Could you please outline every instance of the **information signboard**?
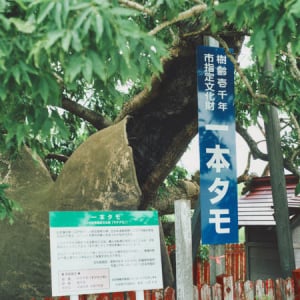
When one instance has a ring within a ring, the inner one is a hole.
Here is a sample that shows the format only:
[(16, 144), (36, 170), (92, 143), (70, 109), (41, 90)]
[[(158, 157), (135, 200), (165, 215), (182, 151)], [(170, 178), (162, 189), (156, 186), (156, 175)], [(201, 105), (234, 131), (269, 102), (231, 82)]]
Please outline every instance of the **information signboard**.
[(202, 240), (202, 244), (217, 244), (234, 243), (238, 242), (238, 221), (237, 198), (235, 125), (234, 96), (234, 68), (232, 63), (226, 55), (223, 48), (213, 47), (199, 46), (197, 50), (197, 72), (198, 94), (198, 112), (199, 134), (200, 164), (200, 194), (201, 216)]
[(156, 211), (67, 211), (63, 212), (49, 212), (52, 291), (52, 296), (89, 294), (120, 291), (158, 289), (163, 287), (161, 261), (158, 216)]

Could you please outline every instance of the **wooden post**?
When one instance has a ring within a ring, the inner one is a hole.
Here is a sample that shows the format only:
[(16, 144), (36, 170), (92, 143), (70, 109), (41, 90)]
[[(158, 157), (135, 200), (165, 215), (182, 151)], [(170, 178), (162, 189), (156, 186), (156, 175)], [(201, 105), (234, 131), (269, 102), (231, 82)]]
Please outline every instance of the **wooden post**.
[(174, 287), (175, 283), (175, 280), (172, 267), (166, 245), (165, 244), (165, 239), (164, 235), (163, 228), (161, 221), (160, 222), (159, 226), (160, 238), (160, 242), (161, 254), (162, 264), (163, 280), (163, 284), (164, 288), (169, 287)]
[(254, 300), (254, 286), (253, 282), (248, 280), (248, 281), (245, 282), (244, 285), (245, 299), (248, 300)]
[[(265, 123), (267, 147), (269, 159), (272, 194), (274, 206), (274, 216), (276, 224), (277, 242), (279, 252), (280, 264), (282, 272), (282, 276), (286, 278), (287, 277), (292, 276), (292, 272), (295, 268), (295, 263), (292, 236), (290, 227), (287, 196), (283, 160), (283, 155), (281, 147), (280, 129), (279, 119), (277, 109), (273, 106), (267, 107), (267, 115), (268, 119)], [(265, 76), (272, 76), (273, 66), (267, 54), (264, 68)]]
[(224, 300), (233, 300), (234, 298), (234, 290), (233, 277), (231, 276), (225, 276), (223, 279), (223, 290)]
[(193, 300), (193, 292), (192, 259), (192, 248), (191, 225), (191, 205), (189, 200), (175, 200), (175, 228), (176, 250), (176, 296), (177, 300)]
[(256, 280), (255, 289), (255, 299), (262, 299), (262, 297), (263, 297), (265, 293), (264, 292), (264, 282), (260, 279), (258, 280)]

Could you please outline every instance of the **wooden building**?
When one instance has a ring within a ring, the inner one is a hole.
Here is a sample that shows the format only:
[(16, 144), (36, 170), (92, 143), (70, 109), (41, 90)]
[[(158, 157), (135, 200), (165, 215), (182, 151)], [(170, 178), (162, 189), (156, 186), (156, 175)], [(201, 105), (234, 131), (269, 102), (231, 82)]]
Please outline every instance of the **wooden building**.
[[(247, 278), (251, 280), (273, 278), (282, 277), (280, 266), (275, 227), (274, 213), (270, 177), (258, 177), (251, 180), (249, 191), (246, 195), (240, 197), (238, 202), (239, 216), (239, 227), (245, 226), (245, 230), (247, 267)], [(295, 188), (298, 182), (297, 178), (292, 175), (286, 175), (286, 184), (289, 210), (294, 249), (296, 262), (296, 268), (300, 268), (300, 197), (295, 197)]]

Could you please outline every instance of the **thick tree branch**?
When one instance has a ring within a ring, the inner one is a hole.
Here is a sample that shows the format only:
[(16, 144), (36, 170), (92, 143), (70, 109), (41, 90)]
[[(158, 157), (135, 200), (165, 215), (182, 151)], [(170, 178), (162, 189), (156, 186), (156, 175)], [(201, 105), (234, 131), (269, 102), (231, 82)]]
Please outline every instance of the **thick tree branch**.
[(156, 34), (163, 29), (180, 21), (182, 21), (191, 17), (196, 16), (202, 13), (207, 9), (207, 5), (205, 4), (202, 4), (194, 6), (188, 10), (181, 13), (176, 17), (173, 19), (169, 21), (164, 22), (160, 24), (149, 32), (149, 35), (154, 35)]
[[(265, 161), (269, 161), (269, 159), (268, 154), (261, 152), (257, 146), (257, 144), (254, 140), (249, 134), (246, 129), (241, 126), (237, 123), (236, 124), (236, 130), (243, 138), (246, 142), (248, 146), (249, 147), (254, 159), (260, 159)], [(299, 176), (300, 174), (299, 170), (296, 168), (291, 159), (284, 159), (284, 168), (292, 173), (297, 176)]]
[[(186, 148), (181, 145), (188, 145), (191, 139), (196, 135), (198, 128), (198, 123), (196, 118), (189, 124), (180, 132), (169, 146), (169, 148), (164, 154), (156, 168), (148, 177), (146, 181), (142, 186), (143, 195), (148, 195), (141, 204), (140, 209), (147, 209), (148, 205), (155, 201), (157, 196), (157, 190), (160, 184), (167, 176), (183, 154)], [(180, 152), (176, 151), (179, 147), (183, 150)]]
[(165, 71), (173, 62), (173, 60), (180, 56), (182, 50), (178, 44), (177, 46), (172, 48), (169, 53), (171, 53), (170, 58), (166, 58), (162, 59), (163, 71), (161, 76), (153, 76), (151, 80), (150, 88), (147, 87), (131, 99), (130, 102), (125, 103), (122, 110), (116, 118), (115, 123), (119, 122), (121, 120), (126, 116), (131, 114), (148, 104), (154, 99), (159, 96), (159, 88), (161, 83), (164, 79), (164, 75)]
[(183, 34), (183, 37), (186, 38), (193, 36), (198, 36), (208, 29), (210, 26), (210, 24), (208, 23), (206, 24), (199, 29), (199, 30)]
[[(300, 137), (300, 127), (298, 122), (294, 114), (292, 112), (290, 115), (291, 120), (294, 125), (296, 129), (297, 137), (298, 141), (298, 145), (299, 145)], [(300, 153), (300, 147), (298, 146), (293, 152), (291, 160), (293, 162)]]
[(291, 73), (294, 78), (298, 81), (300, 82), (300, 71), (297, 65), (297, 62), (295, 57), (293, 56), (291, 46), (292, 45), (288, 44), (288, 50), (287, 54), (289, 59), (291, 63)]
[(54, 159), (64, 163), (69, 159), (69, 157), (64, 155), (58, 154), (50, 153), (44, 158), (47, 159)]
[[(62, 98), (62, 108), (87, 121), (93, 125), (96, 129), (100, 130), (112, 125), (112, 122), (97, 113), (70, 99), (63, 95)], [(54, 72), (53, 74), (57, 81), (61, 87), (62, 91), (64, 87), (63, 80), (60, 75)]]
[(99, 130), (103, 129), (111, 125), (112, 123), (100, 115), (78, 103), (71, 100), (66, 97), (63, 97), (62, 102), (62, 108), (89, 122), (90, 123), (96, 128)]
[(232, 62), (234, 66), (234, 67), (240, 76), (246, 86), (248, 91), (253, 98), (256, 99), (268, 99), (268, 97), (267, 96), (262, 94), (258, 94), (254, 92), (251, 85), (248, 80), (248, 79), (240, 67), (238, 62), (235, 58), (231, 53), (227, 44), (219, 35), (214, 35), (214, 38), (219, 41), (220, 45), (224, 48), (227, 55)]
[(150, 16), (153, 16), (154, 14), (154, 12), (150, 9), (147, 8), (140, 4), (133, 1), (125, 0), (119, 0), (119, 2), (120, 4), (130, 8), (132, 8), (138, 11), (145, 13)]
[(147, 88), (146, 88), (131, 99), (131, 101), (126, 103), (125, 104), (122, 110), (117, 117), (115, 121), (115, 123), (119, 122), (121, 120), (126, 116), (137, 110), (142, 108), (146, 104), (151, 102), (151, 101), (156, 95), (155, 91), (157, 86), (159, 85), (160, 79), (157, 77), (153, 77), (151, 83), (151, 89)]
[(257, 145), (256, 141), (252, 138), (246, 129), (242, 127), (239, 123), (236, 123), (236, 130), (243, 138), (247, 144), (251, 152), (254, 159), (260, 159), (266, 161), (268, 161), (268, 155), (260, 151), (260, 150)]
[(248, 155), (247, 162), (244, 172), (239, 177), (238, 175), (237, 182), (238, 183), (239, 183), (247, 181), (249, 178), (249, 172), (251, 161), (251, 152), (249, 152)]

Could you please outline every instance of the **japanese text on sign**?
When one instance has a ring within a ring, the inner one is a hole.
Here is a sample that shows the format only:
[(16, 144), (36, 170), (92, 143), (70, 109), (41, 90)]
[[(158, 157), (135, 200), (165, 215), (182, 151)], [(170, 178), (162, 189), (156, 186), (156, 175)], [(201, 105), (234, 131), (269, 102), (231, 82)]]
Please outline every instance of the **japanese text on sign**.
[(156, 289), (162, 287), (162, 278), (158, 220), (157, 212), (140, 212), (50, 212), (50, 236), (51, 258), (52, 290), (53, 296), (71, 295), (132, 290)]
[(236, 164), (235, 133), (234, 94), (234, 74), (233, 65), (227, 57), (223, 48), (205, 47), (200, 46), (197, 51), (198, 111), (199, 134), (200, 152), (200, 194), (201, 214), (202, 242), (205, 244), (220, 244), (237, 242), (238, 236), (237, 201)]

